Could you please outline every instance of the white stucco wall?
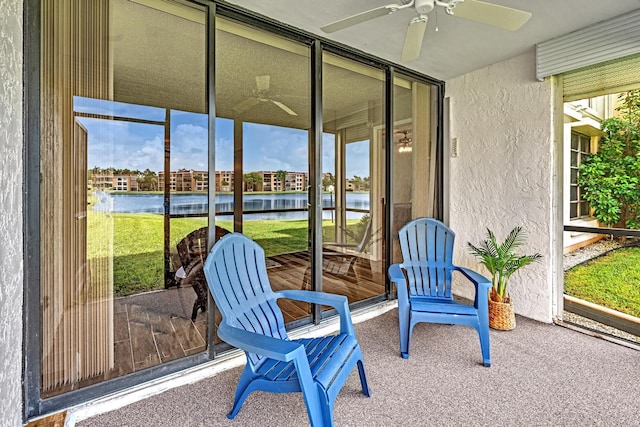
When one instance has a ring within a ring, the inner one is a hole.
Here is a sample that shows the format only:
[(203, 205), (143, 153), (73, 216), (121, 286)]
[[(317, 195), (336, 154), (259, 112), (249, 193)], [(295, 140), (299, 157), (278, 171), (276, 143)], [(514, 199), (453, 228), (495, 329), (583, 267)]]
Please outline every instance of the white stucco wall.
[(22, 155), (23, 143), (22, 120), (22, 65), (23, 61), (22, 48), (22, 0), (0, 0), (0, 91), (0, 182), (2, 186), (0, 193), (0, 426), (22, 426), (22, 388), (21, 384), (22, 358), (23, 253), (22, 222)]
[[(458, 156), (450, 159), (450, 225), (456, 233), (455, 263), (471, 267), (486, 274), (484, 267), (477, 264), (466, 248), (468, 242), (478, 243), (485, 237), (487, 226), (502, 240), (516, 225), (521, 225), (528, 234), (527, 244), (522, 250), (527, 253), (540, 252), (544, 257), (543, 262), (526, 267), (512, 276), (508, 290), (514, 300), (516, 313), (544, 322), (552, 322), (552, 260), (553, 235), (552, 190), (553, 153), (552, 84), (548, 81), (540, 82), (535, 79), (535, 54), (531, 52), (461, 76), (446, 82), (446, 94), (451, 100), (451, 137), (458, 139)], [(460, 293), (468, 296), (468, 290), (463, 288)]]

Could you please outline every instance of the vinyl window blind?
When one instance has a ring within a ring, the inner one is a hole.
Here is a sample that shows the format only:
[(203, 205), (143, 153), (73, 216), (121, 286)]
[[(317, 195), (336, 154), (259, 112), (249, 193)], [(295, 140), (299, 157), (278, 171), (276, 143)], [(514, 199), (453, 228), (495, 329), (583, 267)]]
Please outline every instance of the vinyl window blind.
[(540, 80), (553, 75), (563, 75), (564, 100), (568, 101), (638, 88), (640, 80), (640, 9), (599, 23), (577, 31), (540, 43), (536, 45), (536, 76)]

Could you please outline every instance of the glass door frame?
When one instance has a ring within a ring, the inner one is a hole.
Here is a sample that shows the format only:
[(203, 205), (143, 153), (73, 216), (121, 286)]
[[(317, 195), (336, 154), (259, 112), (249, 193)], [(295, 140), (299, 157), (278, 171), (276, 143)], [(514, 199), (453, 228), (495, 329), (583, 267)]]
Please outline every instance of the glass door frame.
[[(40, 398), (41, 351), (40, 276), (41, 267), (40, 244), (40, 107), (41, 0), (24, 2), (24, 39), (25, 49), (24, 68), (25, 132), (23, 205), (24, 209), (24, 295), (23, 314), (24, 336), (22, 352), (23, 370), (23, 414), (25, 420), (94, 399), (197, 366), (215, 359), (218, 352), (213, 344), (215, 330), (213, 310), (208, 311), (208, 335), (209, 345), (207, 351), (172, 361), (141, 371), (45, 399)], [(225, 2), (198, 0), (190, 0), (196, 4), (207, 7), (207, 98), (209, 119), (208, 149), (209, 177), (215, 177), (215, 123), (216, 119), (215, 90), (215, 18), (216, 14), (308, 44), (311, 48), (311, 101), (310, 156), (309, 219), (311, 227), (310, 246), (313, 254), (312, 277), (315, 283), (321, 283), (322, 233), (322, 173), (321, 169), (322, 127), (322, 53), (326, 51), (385, 70), (385, 121), (387, 130), (385, 140), (386, 151), (391, 154), (393, 119), (393, 77), (397, 69), (404, 76), (432, 86), (437, 95), (435, 106), (437, 133), (438, 171), (436, 175), (436, 211), (442, 217), (443, 179), (442, 167), (444, 82), (420, 74), (410, 69), (388, 63), (354, 49), (282, 24)], [(391, 242), (391, 186), (392, 156), (387, 154), (385, 161), (385, 215), (383, 235), (386, 242)], [(209, 209), (209, 245), (215, 240), (215, 209)], [(321, 312), (321, 307), (315, 307), (312, 314), (312, 322), (318, 325), (323, 318), (333, 316), (333, 312)], [(388, 279), (385, 284), (386, 293), (374, 301), (366, 300), (366, 305), (391, 297)], [(208, 197), (211, 202), (215, 200), (215, 185), (209, 185)], [(390, 250), (385, 253), (387, 266), (390, 261)], [(213, 301), (209, 295), (209, 306), (213, 308)]]

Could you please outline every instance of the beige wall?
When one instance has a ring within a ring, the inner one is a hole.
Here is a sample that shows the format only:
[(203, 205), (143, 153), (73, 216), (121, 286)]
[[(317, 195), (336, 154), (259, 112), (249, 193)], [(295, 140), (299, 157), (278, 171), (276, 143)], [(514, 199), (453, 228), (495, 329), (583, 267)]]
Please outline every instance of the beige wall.
[(22, 426), (22, 366), (23, 272), (22, 199), (21, 195), (22, 185), (23, 146), (22, 89), (23, 42), (22, 29), (22, 0), (0, 0), (0, 76), (0, 182), (7, 184), (0, 191), (0, 284), (0, 426)]
[[(446, 82), (446, 95), (451, 99), (451, 137), (458, 139), (458, 157), (448, 159), (450, 166), (450, 224), (457, 235), (455, 262), (486, 272), (469, 254), (466, 248), (467, 242), (479, 243), (485, 236), (487, 227), (493, 230), (499, 239), (503, 239), (514, 226), (521, 225), (529, 236), (525, 251), (529, 253), (540, 252), (544, 257), (543, 262), (527, 267), (512, 276), (509, 291), (514, 300), (516, 313), (544, 322), (552, 322), (554, 292), (552, 292), (554, 232), (553, 181), (553, 154), (552, 83), (548, 80), (540, 82), (535, 79), (535, 54), (531, 52), (464, 75)], [(468, 295), (469, 290), (462, 288), (459, 293)]]

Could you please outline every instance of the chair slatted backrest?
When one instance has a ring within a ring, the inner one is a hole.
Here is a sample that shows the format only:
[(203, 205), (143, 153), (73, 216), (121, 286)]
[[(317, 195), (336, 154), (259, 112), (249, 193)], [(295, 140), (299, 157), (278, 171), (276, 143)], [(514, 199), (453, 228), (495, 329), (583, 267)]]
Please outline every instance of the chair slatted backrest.
[(407, 275), (410, 296), (420, 296), (452, 299), (451, 278), (453, 266), (453, 252), (455, 233), (441, 222), (432, 218), (418, 218), (408, 223), (400, 229), (399, 236), (403, 260), (402, 267)]
[(206, 252), (208, 232), (207, 227), (202, 227), (191, 232), (176, 244), (178, 254), (180, 259), (181, 265), (186, 269), (189, 265), (197, 256), (195, 252), (199, 252), (202, 247)]
[[(256, 242), (239, 233), (231, 233), (221, 238), (214, 246), (205, 263), (205, 274), (214, 298), (215, 302), (223, 317), (222, 321), (232, 326), (271, 337), (288, 340), (283, 317), (268, 279), (264, 251)], [(260, 357), (254, 354), (248, 354), (253, 363), (259, 363)]]
[[(181, 265), (186, 269), (195, 259), (201, 260), (206, 257), (206, 253), (208, 238), (208, 227), (204, 226), (191, 232), (178, 242), (176, 246)], [(217, 226), (215, 228), (215, 242), (223, 236), (230, 233), (229, 231), (221, 227)]]

